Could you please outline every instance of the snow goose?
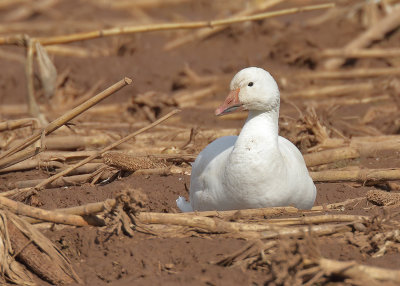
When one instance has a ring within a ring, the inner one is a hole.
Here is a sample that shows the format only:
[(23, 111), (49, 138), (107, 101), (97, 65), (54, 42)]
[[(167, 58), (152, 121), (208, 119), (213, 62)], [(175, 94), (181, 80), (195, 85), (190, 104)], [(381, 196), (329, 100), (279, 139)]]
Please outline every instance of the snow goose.
[(309, 209), (313, 206), (316, 195), (316, 187), (310, 177), (301, 153), (290, 141), (278, 135), (278, 124), (280, 100), (280, 93), (276, 82), (268, 72), (260, 68), (250, 67), (242, 70), (235, 75), (230, 84), (230, 93), (222, 105), (214, 112), (218, 116), (241, 110), (248, 110), (249, 114), (239, 136), (227, 136), (219, 138), (208, 145), (198, 156), (192, 166), (190, 185), (190, 203), (180, 196), (177, 200), (177, 205), (182, 212), (215, 210), (227, 210), (284, 206), (294, 206), (300, 209)]

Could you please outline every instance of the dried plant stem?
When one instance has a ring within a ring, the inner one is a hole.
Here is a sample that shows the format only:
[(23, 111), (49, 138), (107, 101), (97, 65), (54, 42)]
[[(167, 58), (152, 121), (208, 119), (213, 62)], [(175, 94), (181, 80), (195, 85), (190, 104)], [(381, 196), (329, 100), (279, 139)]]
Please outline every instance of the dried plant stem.
[[(38, 276), (45, 280), (49, 281), (56, 284), (60, 283), (65, 284), (69, 284), (75, 281), (57, 269), (57, 266), (39, 249), (20, 231), (18, 229), (12, 222), (8, 222), (7, 226), (12, 248), (19, 260), (32, 269), (32, 272), (38, 274)], [(19, 284), (24, 286), (25, 284)]]
[(4, 9), (10, 6), (14, 6), (14, 5), (22, 3), (27, 1), (25, 0), (4, 0), (0, 2), (0, 9)]
[(400, 49), (396, 48), (385, 48), (387, 49), (381, 48), (375, 48), (371, 49), (360, 49), (356, 50), (336, 49), (328, 49), (321, 52), (318, 56), (323, 57), (336, 57), (341, 58), (339, 57), (350, 58), (383, 58), (396, 57), (400, 57)]
[[(126, 105), (122, 104), (103, 104), (94, 107), (88, 110), (87, 109), (87, 113), (91, 115), (102, 114), (108, 113), (110, 116), (114, 114), (118, 114), (119, 113), (126, 108)], [(74, 104), (73, 107), (77, 106), (75, 105), (75, 101), (73, 104)], [(81, 97), (77, 100), (80, 101)], [(94, 84), (97, 85), (97, 84), (98, 83)]]
[(242, 231), (230, 230), (222, 228), (207, 226), (199, 227), (201, 226), (188, 226), (185, 224), (147, 224), (147, 227), (152, 234), (169, 237), (172, 233), (172, 237), (183, 237), (192, 236), (194, 232), (202, 234), (208, 233), (213, 234), (219, 234), (223, 237), (246, 239), (274, 239), (288, 237), (304, 237), (308, 235), (313, 235), (317, 236), (330, 235), (338, 233), (348, 232), (352, 230), (351, 223), (339, 223), (341, 224), (320, 225), (289, 227), (276, 227), (270, 230), (262, 231), (261, 229), (254, 231)]
[[(174, 110), (169, 113), (151, 124), (123, 138), (111, 144), (99, 151), (81, 161), (74, 165), (54, 175), (49, 178), (44, 180), (40, 183), (35, 186), (34, 189), (38, 190), (49, 184), (55, 180), (70, 173), (73, 170), (87, 163), (100, 156), (106, 152), (125, 142), (146, 131), (161, 123), (181, 111), (179, 110)], [(0, 193), (0, 196), (7, 196), (24, 193), (31, 194), (33, 190), (30, 188), (27, 188), (19, 190), (18, 189), (2, 193)]]
[(324, 215), (314, 216), (302, 217), (290, 218), (276, 219), (272, 219), (266, 220), (266, 222), (277, 225), (286, 225), (284, 226), (292, 225), (296, 225), (317, 224), (323, 223), (340, 222), (351, 222), (367, 220), (370, 218), (367, 216), (350, 215), (332, 214), (334, 215), (328, 214)]
[(394, 75), (400, 75), (400, 67), (391, 67), (389, 68), (384, 68), (362, 69), (356, 69), (336, 71), (321, 71), (309, 73), (304, 73), (299, 76), (301, 77), (317, 79), (344, 79), (361, 78), (374, 77)]
[[(188, 66), (190, 65), (185, 65), (183, 70), (184, 74), (184, 76), (179, 79), (179, 84), (183, 85), (184, 86), (204, 86), (216, 84), (218, 82), (223, 82), (228, 81), (228, 77), (225, 75), (218, 74), (206, 75), (200, 75), (192, 69)], [(211, 30), (215, 32), (215, 29)], [(225, 28), (223, 27), (218, 27), (221, 28)]]
[(348, 199), (342, 202), (329, 204), (325, 205), (317, 206), (312, 207), (311, 211), (317, 211), (336, 210), (344, 210), (346, 206), (353, 204), (356, 204), (366, 199), (363, 197), (359, 197), (357, 198)]
[[(9, 22), (0, 24), (0, 33), (5, 34), (11, 35), (0, 40), (2, 43), (4, 39), (9, 45), (14, 45), (25, 46), (24, 40), (27, 36), (27, 34), (34, 34), (44, 33), (49, 34), (57, 32), (60, 33), (64, 31), (66, 26), (76, 31), (84, 29), (89, 30), (101, 28), (101, 26), (98, 22), (91, 20), (84, 20), (76, 21), (76, 19), (65, 19), (60, 23), (55, 22), (51, 25), (49, 25), (49, 19), (42, 19), (44, 20), (33, 21), (29, 21)], [(14, 34), (17, 33), (21, 33), (21, 30), (23, 34)]]
[[(324, 274), (331, 281), (335, 278), (339, 278), (353, 285), (361, 285), (360, 282), (369, 285), (380, 285), (385, 282), (389, 282), (389, 285), (397, 285), (400, 280), (400, 271), (369, 266), (360, 264), (355, 261), (341, 261), (323, 258), (314, 247), (310, 245), (302, 252), (302, 267), (295, 272), (298, 277), (304, 277), (306, 274), (309, 278), (306, 279), (307, 283), (300, 285), (310, 285), (323, 284), (327, 280), (318, 281)], [(254, 266), (261, 261), (262, 264), (269, 263), (270, 260), (277, 261), (272, 257), (280, 254), (280, 256), (287, 254), (287, 248), (282, 252), (281, 248), (283, 243), (278, 243), (275, 241), (264, 242), (258, 240), (248, 243), (248, 244), (239, 250), (227, 256), (220, 260), (213, 263), (223, 266), (230, 266), (244, 263), (247, 267)], [(288, 256), (284, 256), (288, 261), (295, 260), (295, 255), (302, 251), (296, 247), (291, 249)], [(300, 246), (299, 241), (293, 240), (290, 245)], [(279, 272), (282, 268), (277, 268)], [(306, 241), (306, 244), (311, 243)]]
[(374, 152), (386, 150), (395, 150), (400, 148), (400, 136), (396, 135), (386, 135), (382, 136), (378, 136), (358, 137), (353, 137), (350, 142), (350, 146), (358, 150), (361, 155), (366, 155), (371, 154)]
[[(170, 134), (171, 131), (177, 132), (178, 131), (187, 132), (189, 128), (177, 125), (158, 125), (158, 126), (154, 128), (154, 133), (161, 132), (165, 132), (165, 134)], [(142, 121), (141, 122), (127, 123), (119, 123), (115, 122), (115, 123), (110, 122), (109, 124), (111, 128), (122, 128), (126, 129), (139, 128), (147, 126), (148, 122)], [(98, 125), (102, 125), (105, 128), (104, 123), (98, 122), (82, 122), (81, 124), (85, 126), (93, 127), (97, 127), (101, 128), (102, 127)]]
[(39, 160), (47, 161), (52, 160), (56, 160), (64, 162), (70, 161), (74, 161), (79, 160), (94, 154), (97, 152), (93, 150), (94, 151), (53, 151), (49, 152), (47, 151), (43, 152), (37, 156)]
[[(143, 134), (138, 136), (138, 140), (145, 140), (150, 138), (151, 140), (155, 137), (166, 139), (173, 138), (173, 141), (187, 141), (191, 134), (191, 130), (187, 129), (179, 130), (177, 127), (178, 131), (173, 130), (160, 131), (149, 134)], [(196, 136), (205, 138), (209, 138), (233, 135), (237, 135), (241, 132), (239, 128), (226, 128), (224, 129), (215, 129), (201, 130), (196, 132)], [(176, 131), (172, 133), (171, 131)]]
[[(45, 170), (62, 169), (66, 167), (66, 166), (63, 162), (57, 161), (60, 160), (54, 157), (49, 159), (36, 158), (35, 157), (16, 164), (10, 167), (6, 168), (0, 170), (0, 174), (5, 173), (19, 171), (23, 171), (33, 169), (37, 169), (41, 168)], [(76, 169), (70, 173), (70, 175), (85, 174), (93, 172), (105, 164), (99, 163), (89, 163)], [(83, 158), (89, 156), (89, 155), (83, 157)], [(82, 157), (77, 157), (81, 159)], [(89, 152), (92, 153), (94, 152)]]
[[(375, 152), (387, 150), (396, 150), (400, 148), (400, 135), (383, 135), (381, 136), (366, 136), (354, 137), (349, 140), (347, 139), (342, 139), (336, 138), (329, 146), (330, 149), (348, 146), (349, 147), (355, 149), (363, 156), (372, 154)], [(317, 145), (315, 149), (320, 149)]]
[(0, 170), (5, 165), (4, 160), (5, 157), (15, 153), (22, 150), (37, 141), (43, 135), (41, 134), (47, 135), (59, 128), (72, 119), (99, 102), (132, 82), (132, 80), (128, 78), (124, 78), (124, 79), (118, 82), (77, 107), (63, 115), (47, 125), (43, 130), (37, 132), (28, 138), (20, 144), (0, 154)]
[[(363, 33), (358, 37), (353, 40), (344, 47), (344, 51), (350, 51), (359, 49), (367, 47), (375, 41), (381, 40), (387, 33), (397, 28), (400, 24), (400, 7), (394, 7), (390, 14), (389, 14), (370, 28)], [(346, 60), (342, 58), (333, 58), (326, 61), (324, 65), (325, 69), (332, 70), (336, 69), (342, 65)]]
[(186, 161), (191, 162), (195, 160), (197, 156), (197, 154), (149, 154), (145, 156), (151, 157), (163, 159), (165, 159), (168, 161)]
[[(178, 38), (167, 43), (164, 47), (165, 50), (169, 50), (183, 45), (194, 40), (200, 39), (208, 37), (225, 29), (225, 26), (214, 27), (212, 30), (201, 30), (194, 33), (191, 33), (185, 36)], [(282, 0), (271, 0), (269, 1), (264, 1), (261, 5), (244, 10), (237, 13), (232, 16), (234, 17), (242, 17), (254, 14), (267, 9), (276, 5), (282, 2)]]
[[(0, 106), (0, 113), (3, 115), (24, 116), (27, 112), (26, 104), (2, 104), (4, 105)], [(25, 61), (24, 62), (25, 64)]]
[(82, 58), (93, 58), (108, 54), (104, 51), (94, 51), (87, 48), (79, 47), (77, 46), (57, 45), (46, 46), (46, 51), (49, 53), (58, 55), (59, 56), (68, 56)]
[[(252, 238), (265, 238), (269, 239), (284, 236), (303, 236), (307, 233), (312, 233), (316, 235), (323, 235), (350, 230), (346, 224), (301, 226), (297, 227), (282, 227), (277, 224), (286, 224), (279, 220), (276, 225), (268, 223), (247, 223), (229, 222), (216, 218), (210, 218), (202, 216), (187, 216), (180, 214), (154, 213), (142, 212), (135, 217), (142, 224), (154, 224), (173, 225), (193, 228), (212, 233), (230, 233), (237, 237)], [(44, 221), (81, 226), (96, 223), (84, 220), (80, 215), (69, 214), (68, 212), (81, 213), (81, 215), (88, 215), (88, 213), (99, 212), (103, 211), (108, 207), (116, 206), (115, 200), (108, 200), (103, 203), (92, 204), (85, 206), (67, 209), (63, 211), (48, 211), (30, 207), (25, 205), (18, 209), (18, 204), (23, 204), (6, 199), (12, 202), (5, 205), (10, 210), (19, 214)], [(326, 219), (319, 218), (315, 219), (310, 218), (310, 222), (315, 221), (325, 222), (330, 221), (336, 221), (356, 222), (363, 219), (368, 219), (368, 217), (356, 216), (350, 216), (346, 218), (341, 217)], [(305, 222), (308, 223), (306, 218)]]
[(273, 207), (269, 208), (249, 209), (238, 210), (222, 211), (213, 211), (193, 212), (183, 213), (179, 215), (190, 216), (197, 215), (201, 216), (212, 217), (226, 218), (233, 219), (231, 218), (239, 219), (261, 217), (277, 215), (290, 214), (300, 214), (315, 213), (328, 210), (332, 210), (341, 209), (346, 206), (350, 204), (356, 203), (366, 198), (357, 198), (353, 199), (349, 199), (343, 202), (336, 203), (325, 205), (318, 206), (314, 206), (311, 210), (300, 210), (294, 207)]
[[(112, 2), (108, 3), (105, 3), (106, 7), (110, 7), (113, 9), (120, 9), (124, 10), (129, 9), (129, 10), (133, 8), (140, 9), (150, 9), (159, 8), (164, 6), (182, 4), (186, 2), (190, 2), (190, 0), (139, 0), (133, 1), (127, 0), (123, 0), (121, 1)], [(92, 1), (96, 3), (98, 2), (96, 1)], [(98, 3), (99, 4), (102, 2)]]
[[(121, 110), (126, 109), (126, 104), (118, 103), (103, 104), (94, 106), (85, 112), (91, 115), (110, 113), (109, 114), (111, 117), (114, 113), (120, 115)], [(102, 122), (95, 121), (97, 122), (82, 122), (79, 124), (86, 125), (94, 126), (101, 125), (97, 127), (108, 128), (108, 124), (110, 124), (110, 127), (122, 127), (124, 128), (141, 127), (148, 123), (146, 122), (137, 122), (131, 123), (123, 122), (107, 122), (107, 126)], [(14, 116), (23, 115), (27, 112), (25, 104), (5, 104), (0, 106), (0, 113), (3, 115), (10, 115)], [(65, 111), (53, 110), (54, 114), (62, 115)], [(71, 109), (77, 105), (75, 101), (73, 107), (71, 104)], [(60, 106), (61, 109), (64, 109), (64, 106)], [(165, 128), (172, 128), (171, 126)], [(97, 82), (93, 85), (96, 86)], [(82, 98), (79, 98), (78, 100), (78, 101)]]
[[(113, 208), (115, 207), (117, 203), (115, 199), (108, 199), (102, 202), (90, 203), (85, 205), (73, 207), (50, 210), (50, 212), (55, 213), (60, 213), (66, 215), (82, 216), (87, 218), (87, 220), (80, 219), (76, 220), (72, 219), (69, 221), (74, 221), (78, 223), (76, 226), (85, 225), (89, 225), (87, 224), (94, 225), (99, 225), (99, 221), (94, 219), (88, 219), (94, 215)], [(24, 219), (30, 223), (40, 223), (47, 220), (36, 217), (36, 218), (26, 216)]]
[[(72, 175), (87, 174), (95, 172), (100, 169), (101, 169), (105, 170), (107, 167), (106, 165), (102, 163), (87, 163), (87, 164), (75, 169), (69, 173), (70, 177)], [(107, 168), (111, 171), (113, 171), (112, 168)], [(65, 166), (64, 167), (65, 169)]]
[(116, 204), (116, 200), (114, 199), (108, 199), (102, 202), (90, 203), (85, 205), (73, 207), (68, 208), (56, 209), (53, 211), (57, 212), (76, 215), (85, 216), (96, 214), (102, 212), (107, 209), (113, 208)]
[[(219, 219), (200, 216), (184, 216), (175, 214), (161, 213), (152, 213), (142, 212), (137, 217), (140, 222), (146, 224), (156, 224), (175, 225), (199, 228), (200, 229), (213, 233), (235, 233), (242, 232), (238, 235), (241, 237), (243, 236), (248, 237), (247, 232), (252, 233), (248, 236), (254, 236), (256, 232), (265, 232), (260, 235), (266, 238), (276, 237), (282, 235), (294, 235), (303, 234), (309, 231), (313, 232), (324, 229), (324, 227), (316, 226), (310, 226), (308, 231), (306, 227), (292, 228), (291, 229), (267, 224), (242, 223), (234, 222), (227, 222)], [(329, 231), (332, 231), (332, 226), (330, 226)]]
[[(73, 102), (62, 107), (61, 108), (69, 110), (68, 109), (74, 108), (85, 102), (85, 101), (89, 99), (93, 96), (103, 83), (105, 81), (102, 79), (100, 79), (88, 90), (83, 94), (78, 99)], [(53, 46), (48, 46), (51, 47)]]
[[(75, 282), (81, 284), (82, 282), (72, 268), (71, 263), (61, 250), (54, 246), (52, 242), (36, 229), (19, 217), (5, 211), (6, 212), (0, 212), (0, 215), (4, 221), (6, 216), (7, 220), (6, 226), (8, 238), (11, 244), (15, 258), (22, 262), (39, 277), (53, 285), (60, 285), (69, 284)], [(20, 285), (26, 285), (24, 283)], [(13, 266), (18, 266), (14, 264)]]
[(313, 153), (307, 154), (303, 156), (306, 163), (307, 167), (310, 167), (325, 164), (347, 159), (351, 159), (358, 158), (360, 155), (357, 149), (349, 147), (342, 147), (344, 148), (339, 148), (331, 149)]
[(240, 210), (220, 211), (206, 211), (200, 212), (182, 213), (181, 215), (187, 216), (200, 215), (198, 216), (214, 217), (234, 219), (240, 219), (260, 217), (288, 214), (300, 214), (317, 213), (323, 211), (341, 209), (346, 206), (350, 204), (356, 203), (366, 198), (356, 198), (354, 199), (350, 199), (343, 202), (336, 203), (325, 205), (319, 206), (315, 206), (310, 210), (300, 210), (296, 208), (288, 206), (289, 207), (273, 207), (269, 208), (249, 209)]
[[(94, 154), (97, 151), (83, 151), (67, 152), (63, 151), (45, 152), (38, 154), (38, 151), (35, 152), (36, 148), (27, 148), (20, 152), (17, 157), (22, 160), (24, 156), (20, 156), (21, 152), (27, 152), (27, 155), (25, 157), (30, 159), (14, 164), (9, 167), (5, 167), (0, 170), (0, 173), (5, 173), (15, 171), (19, 171), (42, 167), (45, 168), (49, 167), (50, 168), (61, 168), (61, 162), (69, 162), (79, 160)], [(38, 155), (33, 158), (29, 158), (35, 155), (36, 154)], [(9, 156), (13, 157), (14, 155)]]
[(232, 222), (227, 222), (219, 219), (200, 216), (182, 216), (174, 214), (162, 213), (154, 213), (142, 212), (137, 217), (140, 222), (146, 224), (157, 224), (176, 225), (194, 227), (204, 229), (210, 232), (217, 233), (233, 232), (250, 231), (257, 231), (276, 230), (279, 228), (277, 227), (265, 224), (264, 225), (258, 224), (252, 224)]
[[(92, 171), (92, 173), (77, 175), (61, 177), (46, 185), (45, 188), (54, 188), (70, 186), (82, 185), (87, 183), (97, 175), (101, 175), (96, 180), (106, 180), (114, 176), (117, 172), (117, 170), (109, 170), (105, 171), (100, 167), (96, 170)], [(30, 188), (34, 187), (39, 184), (44, 180), (42, 179), (35, 179), (33, 180), (27, 180), (23, 181), (23, 180), (10, 184), (7, 187), (10, 189), (19, 189)]]
[(400, 283), (400, 271), (398, 270), (385, 269), (377, 267), (362, 265), (355, 262), (340, 261), (329, 259), (323, 258), (318, 259), (319, 268), (320, 266), (324, 272), (334, 274), (343, 277), (354, 279), (356, 281), (361, 281), (365, 280), (365, 278), (374, 280), (391, 282), (398, 284)]
[[(340, 102), (341, 105), (356, 105), (367, 104), (377, 102), (381, 102), (383, 101), (393, 99), (391, 98), (393, 97), (388, 94), (384, 94), (384, 95), (373, 96), (369, 97), (355, 98), (342, 98)], [(322, 100), (318, 102), (319, 106), (332, 106), (336, 104), (338, 99), (334, 98), (329, 98), (325, 100)]]
[(32, 207), (19, 202), (14, 201), (10, 199), (4, 197), (0, 197), (0, 208), (3, 209), (5, 208), (14, 213), (18, 215), (21, 215), (37, 219), (44, 221), (48, 221), (56, 223), (72, 225), (80, 226), (89, 225), (81, 216), (75, 215), (66, 215), (62, 213), (44, 210), (39, 208)]
[(318, 236), (329, 235), (336, 233), (340, 233), (347, 232), (351, 231), (352, 228), (346, 223), (342, 224), (322, 225), (317, 225), (294, 227), (283, 227), (277, 231), (253, 232), (246, 232), (248, 233), (243, 232), (235, 236), (239, 237), (251, 239), (273, 239), (283, 237), (303, 237), (309, 235), (314, 235)]
[(346, 13), (347, 13), (348, 9), (347, 7), (341, 7), (336, 6), (334, 9), (330, 9), (319, 15), (315, 15), (314, 17), (311, 17), (304, 22), (304, 26), (307, 27), (321, 26), (330, 20), (337, 18), (341, 16)]
[(30, 115), (38, 119), (41, 125), (44, 126), (48, 124), (47, 120), (41, 112), (36, 100), (35, 96), (34, 83), (33, 60), (34, 51), (35, 43), (32, 39), (28, 39), (27, 46), (27, 54), (25, 70), (26, 74), (27, 84), (27, 93), (28, 111)]
[[(211, 211), (187, 213), (167, 214), (167, 218), (163, 218), (167, 221), (169, 217), (178, 217), (177, 221), (185, 221), (189, 217), (216, 217), (222, 219), (233, 220), (231, 219), (261, 218), (268, 216), (287, 214), (309, 214), (329, 210), (339, 209), (350, 204), (358, 202), (365, 198), (358, 198), (354, 199), (350, 199), (343, 202), (322, 206), (314, 206), (311, 210), (303, 211), (293, 207), (281, 207), (225, 211)], [(324, 215), (322, 216), (308, 217), (281, 219), (270, 220), (269, 222), (283, 223), (300, 224), (334, 222), (347, 222), (366, 219), (369, 218), (364, 216), (338, 215)], [(82, 216), (87, 216), (94, 215), (108, 209), (115, 207), (116, 203), (116, 199), (108, 199), (102, 202), (90, 203), (85, 205), (73, 207), (51, 210), (54, 212)], [(151, 218), (158, 220), (159, 217), (165, 215), (160, 213), (144, 213), (143, 217), (143, 221), (149, 220)], [(140, 218), (142, 214), (141, 212), (138, 216)]]
[(155, 175), (166, 176), (175, 174), (179, 174), (190, 175), (191, 173), (191, 169), (190, 167), (184, 168), (172, 165), (172, 166), (160, 168), (144, 169), (139, 169), (134, 171), (133, 175)]
[[(362, 83), (357, 83), (347, 84), (328, 86), (318, 87), (310, 89), (300, 90), (298, 91), (285, 93), (284, 95), (290, 98), (295, 98), (299, 97), (312, 98), (319, 97), (317, 98), (325, 97), (342, 96), (352, 94), (360, 94), (366, 95), (364, 94), (373, 90), (374, 90), (375, 86), (372, 82), (366, 82)], [(316, 74), (317, 78), (320, 74)]]
[[(255, 21), (267, 18), (290, 14), (321, 9), (333, 8), (334, 4), (327, 4), (316, 5), (287, 9), (284, 10), (258, 14), (251, 16), (238, 17), (212, 21), (203, 21), (193, 22), (173, 23), (157, 24), (138, 26), (119, 27), (89, 32), (60, 36), (41, 38), (35, 38), (34, 40), (39, 42), (43, 46), (48, 45), (68, 43), (85, 40), (103, 37), (136, 33), (182, 29), (212, 28), (218, 26), (249, 21)], [(21, 37), (0, 37), (0, 45), (9, 44), (21, 44), (23, 38)]]
[(374, 182), (396, 180), (400, 180), (400, 169), (359, 169), (355, 170), (348, 171), (338, 170), (329, 170), (317, 172), (310, 172), (310, 175), (315, 182), (336, 182), (351, 181), (363, 183), (370, 182)]
[(53, 7), (58, 1), (54, 0), (51, 0), (47, 1), (35, 1), (30, 3), (25, 1), (25, 5), (20, 5), (13, 8), (15, 9), (10, 10), (10, 12), (5, 15), (4, 20), (8, 22), (19, 21), (26, 20), (32, 16), (38, 13), (42, 13), (47, 10), (51, 10)]
[(198, 100), (208, 96), (212, 96), (218, 88), (218, 86), (216, 85), (211, 85), (213, 86), (206, 87), (202, 89), (195, 91), (187, 91), (181, 92), (175, 95), (174, 94), (174, 99), (177, 103), (179, 107), (183, 108), (184, 107), (188, 107), (196, 105)]
[(28, 147), (17, 153), (10, 155), (4, 159), (0, 159), (0, 170), (8, 168), (20, 162), (30, 158), (38, 154), (42, 151), (40, 147)]
[[(111, 142), (111, 138), (105, 134), (98, 134), (100, 135), (87, 136), (73, 135), (63, 136), (57, 135), (45, 137), (44, 144), (46, 150), (53, 150), (62, 151), (69, 150), (86, 149), (89, 147), (103, 146), (108, 144)], [(16, 140), (11, 144), (11, 147), (20, 144), (22, 140)]]
[(25, 127), (31, 126), (38, 125), (39, 121), (35, 118), (24, 118), (22, 119), (12, 120), (1, 122), (0, 123), (0, 132), (3, 131), (12, 130)]
[[(177, 216), (193, 216), (216, 217), (226, 219), (240, 219), (261, 217), (277, 215), (290, 214), (306, 214), (317, 213), (322, 211), (342, 209), (346, 206), (352, 204), (357, 203), (366, 198), (361, 197), (359, 198), (349, 199), (342, 202), (325, 205), (318, 206), (314, 206), (311, 210), (300, 210), (296, 208), (292, 207), (273, 207), (269, 208), (249, 209), (240, 210), (220, 211), (208, 211), (198, 212), (184, 213), (174, 214)], [(87, 212), (83, 213), (79, 210), (83, 209), (87, 210), (89, 209), (98, 212), (102, 212), (102, 205), (106, 202), (112, 206), (115, 204), (115, 200), (107, 200), (107, 201), (98, 203), (94, 203), (74, 208), (66, 209), (59, 209), (56, 211), (67, 212), (73, 214), (92, 214)]]
[(49, 169), (61, 168), (65, 165), (63, 163), (55, 161), (43, 161), (39, 159), (36, 158), (23, 161), (6, 168), (4, 168), (0, 170), (0, 174), (3, 173), (7, 173), (12, 172), (29, 170), (38, 168)]

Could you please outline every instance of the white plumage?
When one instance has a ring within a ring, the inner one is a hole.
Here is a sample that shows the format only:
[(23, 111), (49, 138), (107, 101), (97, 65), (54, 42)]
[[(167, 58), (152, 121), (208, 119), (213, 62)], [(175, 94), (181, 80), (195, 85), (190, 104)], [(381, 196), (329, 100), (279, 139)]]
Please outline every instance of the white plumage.
[(313, 206), (316, 195), (316, 188), (310, 177), (301, 153), (290, 141), (278, 135), (278, 124), (280, 95), (278, 87), (272, 76), (264, 70), (256, 67), (251, 67), (242, 70), (233, 77), (230, 88), (231, 92), (223, 104), (216, 111), (216, 116), (239, 110), (249, 110), (249, 114), (239, 136), (228, 136), (219, 138), (208, 145), (198, 156), (192, 166), (192, 170), (190, 186), (190, 203), (180, 196), (177, 200), (177, 205), (183, 212), (213, 210), (226, 210), (284, 206), (291, 205), (301, 209), (309, 209)]

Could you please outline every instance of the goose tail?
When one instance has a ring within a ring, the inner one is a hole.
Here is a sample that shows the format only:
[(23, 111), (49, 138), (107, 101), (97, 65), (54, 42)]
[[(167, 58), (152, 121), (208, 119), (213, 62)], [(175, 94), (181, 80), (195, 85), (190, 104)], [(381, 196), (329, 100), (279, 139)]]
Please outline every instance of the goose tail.
[(183, 197), (179, 196), (177, 200), (176, 201), (177, 207), (183, 212), (193, 212), (193, 209), (190, 203)]

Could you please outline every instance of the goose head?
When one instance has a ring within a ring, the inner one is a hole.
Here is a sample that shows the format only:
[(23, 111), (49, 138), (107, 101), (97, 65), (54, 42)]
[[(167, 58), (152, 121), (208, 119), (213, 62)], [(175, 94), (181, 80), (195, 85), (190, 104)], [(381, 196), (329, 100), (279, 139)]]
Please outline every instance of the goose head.
[(270, 111), (279, 109), (280, 98), (280, 94), (278, 86), (276, 82), (269, 72), (268, 72), (263, 69), (255, 67), (251, 67), (240, 70), (232, 79), (230, 86), (230, 93), (222, 105), (216, 109), (215, 114), (218, 116), (227, 114), (232, 112), (244, 110), (255, 111)]

